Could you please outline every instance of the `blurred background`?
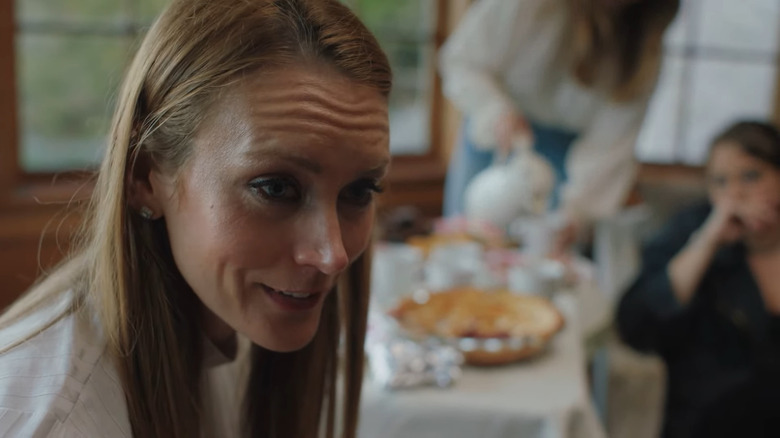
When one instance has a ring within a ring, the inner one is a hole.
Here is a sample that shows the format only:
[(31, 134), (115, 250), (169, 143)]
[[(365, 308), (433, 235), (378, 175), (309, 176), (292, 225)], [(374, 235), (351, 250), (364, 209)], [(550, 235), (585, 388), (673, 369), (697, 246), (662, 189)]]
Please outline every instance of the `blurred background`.
[[(65, 205), (89, 197), (89, 174), (100, 160), (117, 87), (132, 52), (166, 0), (9, 0), (0, 2), (0, 286), (0, 310), (32, 284), (39, 273), (60, 258), (80, 220), (77, 216), (63, 213)], [(630, 203), (644, 205), (650, 216), (643, 219), (643, 230), (649, 231), (679, 207), (704, 195), (703, 163), (710, 138), (721, 128), (737, 118), (760, 118), (780, 121), (778, 58), (780, 35), (780, 0), (683, 0), (681, 9), (664, 41), (664, 62), (660, 80), (634, 152), (642, 165)], [(344, 0), (377, 36), (390, 58), (396, 79), (390, 103), (392, 165), (387, 191), (380, 200), (383, 216), (401, 206), (411, 206), (423, 217), (434, 218), (441, 214), (443, 184), (450, 152), (458, 134), (460, 115), (443, 96), (436, 68), (437, 52), (472, 0)], [(633, 392), (631, 385), (647, 370), (640, 365), (612, 378), (625, 381), (613, 391)], [(609, 430), (617, 437), (625, 427), (613, 418)]]

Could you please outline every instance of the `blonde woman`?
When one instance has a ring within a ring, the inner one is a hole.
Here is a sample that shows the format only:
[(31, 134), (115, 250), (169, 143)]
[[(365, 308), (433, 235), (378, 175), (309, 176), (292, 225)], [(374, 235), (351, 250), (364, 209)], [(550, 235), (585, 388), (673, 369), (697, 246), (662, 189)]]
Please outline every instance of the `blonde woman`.
[(558, 238), (558, 247), (566, 247), (585, 223), (614, 214), (627, 195), (635, 175), (634, 145), (660, 66), (663, 34), (679, 7), (679, 0), (480, 0), (475, 2), (444, 46), (440, 60), (444, 92), (463, 113), (467, 120), (450, 164), (445, 189), (444, 214), (451, 216), (463, 213), (463, 194), (471, 178), (491, 163), (496, 149), (508, 150), (511, 136), (516, 133), (531, 134), (536, 150), (550, 161), (556, 172), (558, 184), (551, 207), (561, 212), (565, 224)]
[(387, 97), (392, 79), (387, 59), (365, 27), (337, 0), (174, 0), (153, 25), (135, 57), (121, 89), (108, 147), (95, 187), (80, 245), (68, 260), (5, 313), (0, 324), (0, 436), (273, 437), (354, 436), (360, 390), (367, 301), (365, 255), (374, 219), (374, 198), (389, 162)]

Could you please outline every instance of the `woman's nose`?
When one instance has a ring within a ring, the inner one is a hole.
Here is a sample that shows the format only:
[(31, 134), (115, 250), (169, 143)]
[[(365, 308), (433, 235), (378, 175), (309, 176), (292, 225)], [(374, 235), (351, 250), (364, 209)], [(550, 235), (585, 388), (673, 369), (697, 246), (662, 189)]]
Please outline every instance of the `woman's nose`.
[(349, 258), (344, 243), (339, 217), (334, 207), (333, 211), (325, 211), (313, 214), (303, 220), (299, 229), (299, 235), (295, 250), (295, 261), (300, 265), (311, 266), (316, 268), (324, 274), (332, 275), (337, 274), (344, 270), (349, 265)]

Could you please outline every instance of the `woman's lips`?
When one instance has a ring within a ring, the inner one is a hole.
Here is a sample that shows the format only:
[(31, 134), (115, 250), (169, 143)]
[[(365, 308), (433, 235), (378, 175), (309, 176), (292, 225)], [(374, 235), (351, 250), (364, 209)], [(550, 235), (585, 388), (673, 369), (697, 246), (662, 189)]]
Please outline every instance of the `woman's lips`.
[(264, 284), (260, 284), (262, 288), (270, 298), (284, 310), (291, 311), (298, 311), (309, 310), (317, 306), (321, 297), (325, 295), (322, 291), (280, 290), (272, 288)]

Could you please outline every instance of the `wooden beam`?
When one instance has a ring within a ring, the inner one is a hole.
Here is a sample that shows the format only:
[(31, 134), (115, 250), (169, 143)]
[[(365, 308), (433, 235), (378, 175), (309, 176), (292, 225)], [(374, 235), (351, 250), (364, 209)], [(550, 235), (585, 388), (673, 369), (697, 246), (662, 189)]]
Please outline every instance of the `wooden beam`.
[(0, 61), (0, 113), (0, 204), (9, 199), (11, 187), (17, 180), (19, 175), (18, 152), (18, 133), (16, 105), (17, 105), (15, 69), (14, 30), (14, 1), (0, 1)]

